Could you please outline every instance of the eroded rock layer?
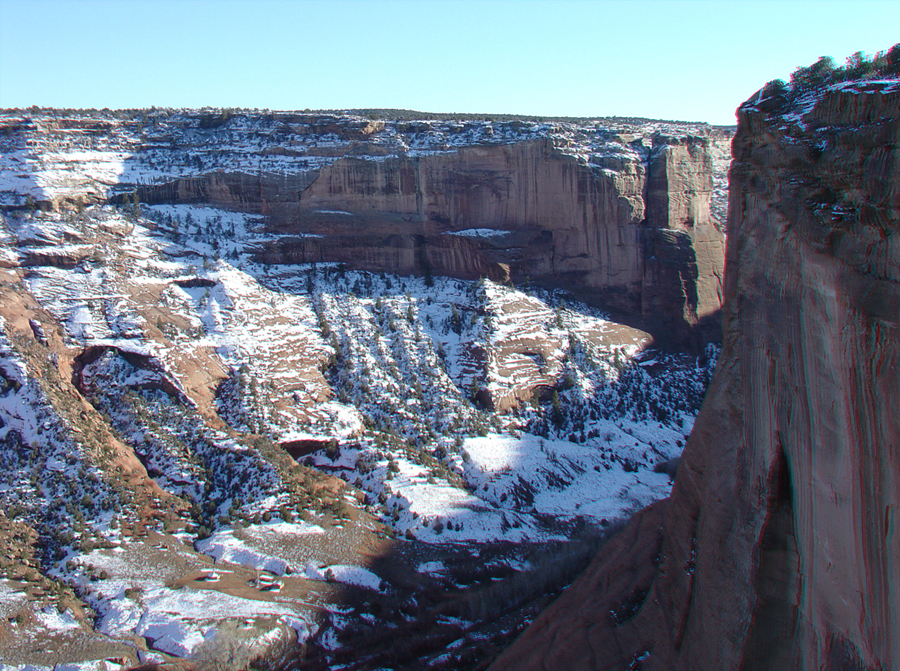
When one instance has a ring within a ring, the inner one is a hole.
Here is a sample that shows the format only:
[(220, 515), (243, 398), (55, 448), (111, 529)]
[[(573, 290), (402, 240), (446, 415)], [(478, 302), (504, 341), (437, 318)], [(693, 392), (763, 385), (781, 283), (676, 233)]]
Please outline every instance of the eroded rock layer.
[[(227, 189), (221, 189), (221, 175), (207, 176), (171, 191), (171, 186), (141, 190), (142, 199), (156, 202), (174, 197), (174, 202), (210, 199), (222, 205), (265, 212), (268, 229), (282, 237), (258, 251), (258, 259), (271, 263), (343, 262), (364, 270), (424, 275), (431, 274), (473, 279), (483, 276), (499, 281), (530, 281), (574, 290), (586, 300), (644, 319), (661, 335), (680, 342), (703, 317), (715, 314), (720, 306), (724, 242), (709, 212), (714, 173), (708, 138), (654, 136), (632, 146), (623, 142), (615, 169), (600, 169), (563, 152), (547, 137), (511, 143), (464, 146), (457, 151), (420, 156), (346, 156), (322, 168), (308, 185), (267, 184), (266, 178), (248, 185), (244, 175), (232, 175)], [(265, 193), (278, 194), (269, 202)]]
[(212, 117), (200, 113), (155, 111), (131, 117), (10, 115), (2, 124), (11, 147), (2, 172), (0, 202), (25, 207), (59, 208), (94, 202), (207, 205), (261, 216), (270, 239), (248, 251), (265, 264), (339, 262), (361, 270), (533, 283), (563, 288), (649, 328), (657, 338), (678, 345), (717, 339), (725, 242), (721, 231), (726, 190), (727, 146), (732, 131), (696, 124), (610, 120), (580, 123), (414, 121), (372, 121), (351, 115), (275, 113)]
[[(684, 454), (673, 494), (659, 522), (659, 511), (641, 513), (626, 533), (635, 538), (627, 587), (609, 578), (624, 567), (623, 541), (611, 544), (572, 588), (499, 659), (492, 669), (893, 669), (900, 665), (900, 334), (900, 87), (896, 82), (847, 82), (800, 100), (787, 112), (757, 95), (739, 109), (739, 128), (733, 144), (722, 359)], [(659, 543), (655, 555), (645, 551), (650, 542)]]

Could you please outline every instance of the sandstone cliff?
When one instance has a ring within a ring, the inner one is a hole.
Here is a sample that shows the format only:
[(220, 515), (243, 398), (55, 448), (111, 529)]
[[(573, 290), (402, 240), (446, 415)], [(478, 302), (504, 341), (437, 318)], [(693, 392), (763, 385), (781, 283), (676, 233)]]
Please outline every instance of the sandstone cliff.
[(266, 237), (247, 250), (264, 263), (342, 262), (359, 269), (413, 275), (442, 275), (465, 279), (488, 278), (562, 288), (644, 326), (658, 338), (677, 345), (717, 338), (725, 244), (722, 229), (729, 131), (697, 124), (604, 120), (589, 123), (377, 121), (339, 114), (244, 114), (228, 119), (199, 114), (156, 111), (139, 118), (9, 116), (3, 120), (7, 155), (0, 167), (0, 203), (27, 207), (21, 196), (28, 193), (31, 205), (51, 209), (95, 202), (131, 202), (134, 196), (148, 205), (208, 205), (262, 216)]
[(647, 138), (613, 138), (615, 155), (603, 157), (604, 166), (592, 165), (567, 153), (554, 137), (539, 137), (518, 142), (461, 146), (457, 151), (420, 155), (374, 156), (357, 151), (321, 168), (315, 175), (300, 175), (289, 179), (265, 175), (253, 181), (243, 174), (213, 174), (139, 191), (147, 202), (210, 202), (265, 214), (267, 229), (282, 236), (257, 250), (257, 257), (267, 263), (343, 262), (359, 269), (421, 275), (436, 274), (472, 280), (484, 275), (501, 282), (530, 280), (544, 286), (563, 287), (592, 302), (642, 320), (658, 336), (681, 344), (704, 318), (715, 315), (720, 308), (724, 242), (710, 213), (714, 169), (708, 137), (654, 135)]
[(685, 451), (670, 502), (640, 514), (624, 535), (612, 541), (575, 585), (496, 662), (492, 669), (892, 669), (900, 667), (900, 414), (900, 246), (900, 86), (897, 81), (845, 82), (795, 101), (792, 109), (760, 92), (740, 108), (731, 178), (722, 359)]

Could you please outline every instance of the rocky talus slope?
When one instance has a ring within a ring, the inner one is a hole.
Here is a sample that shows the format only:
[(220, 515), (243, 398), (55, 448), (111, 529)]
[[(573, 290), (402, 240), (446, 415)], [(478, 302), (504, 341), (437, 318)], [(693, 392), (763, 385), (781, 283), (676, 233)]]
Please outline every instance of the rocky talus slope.
[(894, 669), (900, 666), (900, 379), (900, 86), (895, 80), (844, 82), (788, 102), (761, 92), (739, 108), (739, 127), (733, 143), (722, 359), (688, 443), (670, 499), (642, 513), (616, 542), (609, 544), (579, 581), (496, 662), (491, 669)]

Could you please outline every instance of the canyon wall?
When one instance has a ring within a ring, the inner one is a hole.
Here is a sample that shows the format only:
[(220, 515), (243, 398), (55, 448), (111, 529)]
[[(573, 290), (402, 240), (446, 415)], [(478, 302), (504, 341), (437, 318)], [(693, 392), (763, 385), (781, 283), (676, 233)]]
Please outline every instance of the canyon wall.
[(491, 669), (745, 669), (893, 669), (900, 666), (900, 361), (900, 89), (897, 81), (846, 82), (790, 102), (760, 93), (738, 109), (739, 127), (733, 143), (724, 308), (724, 342), (719, 367), (685, 450), (671, 499), (638, 515), (625, 532), (612, 540), (577, 582), (510, 647)]
[(411, 274), (439, 274), (473, 279), (482, 274), (498, 281), (529, 279), (543, 285), (569, 289), (590, 301), (646, 320), (655, 331), (683, 337), (687, 329), (720, 308), (724, 244), (710, 217), (709, 201), (712, 190), (712, 167), (706, 138), (655, 138), (647, 165), (639, 160), (621, 161), (617, 171), (599, 171), (556, 150), (549, 140), (480, 147), (465, 147), (452, 154), (378, 161), (347, 158), (328, 166), (299, 196), (298, 202), (268, 208), (270, 227), (284, 234), (302, 230), (308, 237), (287, 240), (261, 252), (266, 260), (300, 262), (339, 260), (363, 269)]
[[(718, 339), (725, 237), (710, 207), (725, 164), (714, 157), (731, 133), (692, 128), (576, 128), (526, 129), (482, 124), (478, 138), (458, 139), (462, 131), (442, 131), (441, 143), (419, 151), (413, 146), (421, 130), (402, 129), (410, 136), (395, 146), (375, 143), (384, 135), (397, 132), (395, 126), (342, 127), (348, 120), (336, 118), (328, 134), (320, 127), (313, 143), (300, 122), (291, 125), (290, 168), (282, 171), (208, 170), (153, 185), (135, 185), (143, 203), (201, 203), (263, 215), (271, 238), (252, 247), (256, 258), (263, 263), (345, 263), (354, 268), (395, 273), (524, 282), (571, 291), (579, 298), (632, 319), (671, 344), (695, 344)], [(327, 139), (340, 132), (342, 145), (330, 146)]]
[(186, 111), (151, 110), (138, 113), (52, 113), (47, 115), (7, 114), (0, 122), (5, 159), (0, 162), (0, 206), (77, 209), (92, 203), (132, 204), (134, 197), (151, 206), (206, 205), (260, 216), (264, 221), (256, 240), (246, 249), (261, 263), (342, 263), (363, 270), (476, 279), (480, 277), (564, 289), (652, 332), (657, 338), (679, 346), (718, 340), (724, 258), (723, 225), (730, 130), (695, 124), (610, 119), (579, 122), (400, 120), (374, 121), (350, 114), (244, 113), (229, 117)]

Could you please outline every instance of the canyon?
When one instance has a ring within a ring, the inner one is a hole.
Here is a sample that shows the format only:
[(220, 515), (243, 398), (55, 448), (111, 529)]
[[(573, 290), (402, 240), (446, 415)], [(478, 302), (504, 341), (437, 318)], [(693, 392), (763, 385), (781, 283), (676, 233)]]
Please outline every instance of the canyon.
[[(6, 128), (41, 153), (39, 171), (55, 184), (45, 192), (37, 184), (32, 198), (51, 207), (63, 202), (120, 202), (135, 196), (146, 204), (198, 203), (263, 216), (266, 231), (278, 235), (255, 251), (263, 263), (345, 262), (355, 269), (410, 275), (435, 275), (565, 287), (580, 299), (637, 321), (662, 342), (681, 346), (718, 340), (724, 242), (729, 130), (694, 124), (609, 120), (579, 124), (518, 121), (375, 121), (353, 116), (276, 113), (223, 118), (156, 111), (134, 120), (61, 118), (36, 124), (26, 118), (10, 119)], [(73, 170), (72, 161), (94, 165), (69, 183), (51, 177), (52, 172)], [(7, 200), (19, 203), (29, 189), (25, 184)]]
[[(149, 110), (124, 112), (11, 111), (2, 116), (0, 268), (0, 458), (2, 462), (0, 633), (4, 658), (46, 666), (69, 660), (93, 670), (100, 660), (179, 663), (235, 644), (276, 668), (589, 669), (891, 669), (900, 662), (898, 422), (900, 161), (900, 83), (874, 77), (837, 79), (818, 88), (772, 82), (738, 108), (738, 130), (646, 120), (554, 121), (414, 118), (409, 115)], [(63, 639), (79, 642), (78, 660), (33, 656)]]
[(271, 668), (477, 668), (498, 654), (633, 512), (669, 496), (674, 468), (716, 365), (730, 129), (638, 119), (561, 120), (438, 118), (432, 115), (159, 110), (32, 110), (6, 110), (0, 117), (0, 572), (0, 666), (50, 668), (61, 662), (83, 671), (157, 663), (185, 665), (236, 652)]
[(583, 299), (643, 320), (660, 337), (682, 345), (691, 328), (720, 309), (724, 242), (710, 214), (714, 167), (710, 145), (720, 138), (647, 134), (637, 137), (597, 133), (605, 144), (593, 150), (587, 163), (574, 159), (556, 137), (459, 147), (457, 151), (417, 156), (366, 156), (363, 149), (350, 147), (348, 154), (311, 175), (295, 176), (299, 183), (286, 183), (263, 174), (249, 189), (246, 175), (208, 176), (137, 190), (144, 202), (203, 202), (265, 214), (267, 229), (282, 235), (277, 244), (259, 251), (259, 259), (266, 263), (343, 262), (362, 270), (410, 275), (437, 275), (473, 279), (483, 276), (502, 283), (529, 280), (545, 286), (570, 288)]
[(490, 667), (496, 671), (508, 669), (892, 669), (900, 663), (900, 603), (897, 522), (900, 430), (897, 412), (900, 310), (898, 238), (900, 215), (900, 86), (896, 78), (840, 82), (788, 98), (785, 85), (766, 87), (738, 108), (738, 129), (733, 142), (723, 316), (724, 343), (720, 362), (683, 455), (671, 497), (644, 511), (598, 555), (591, 567)]

